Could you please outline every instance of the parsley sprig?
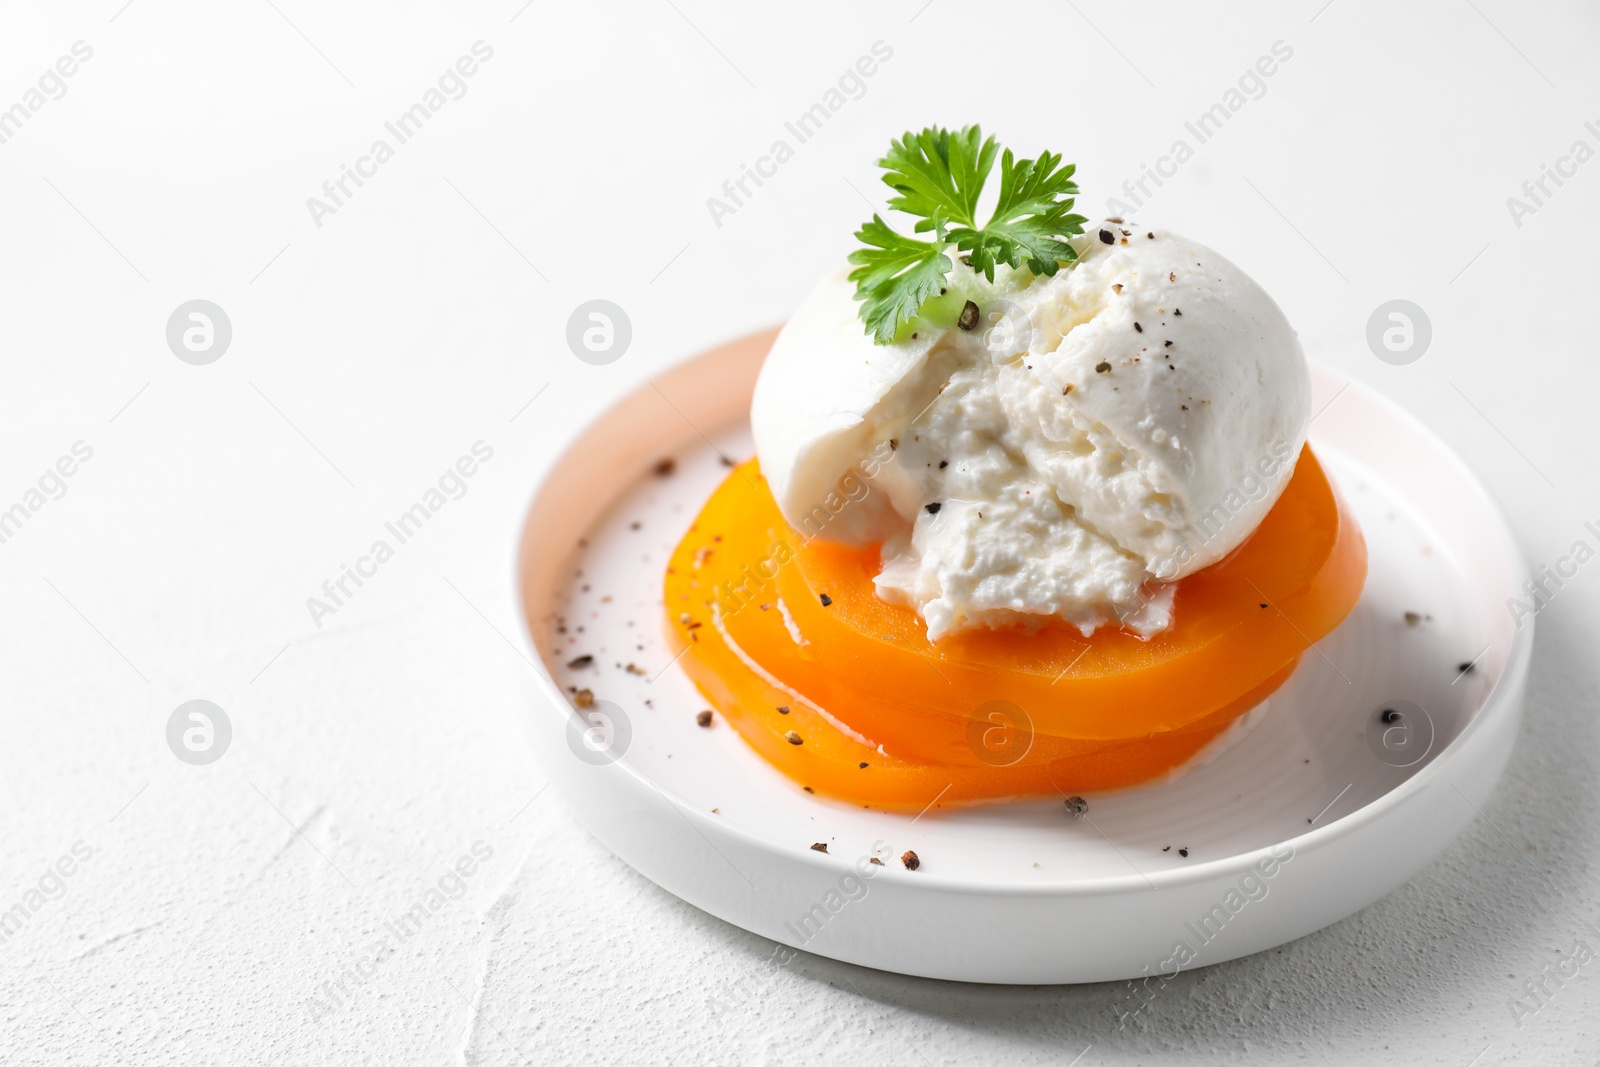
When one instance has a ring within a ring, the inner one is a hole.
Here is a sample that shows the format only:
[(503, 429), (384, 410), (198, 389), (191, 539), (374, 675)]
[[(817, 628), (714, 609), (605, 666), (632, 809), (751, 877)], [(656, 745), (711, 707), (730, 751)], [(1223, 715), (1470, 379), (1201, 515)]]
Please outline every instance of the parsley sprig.
[[(849, 255), (861, 317), (877, 343), (890, 343), (900, 326), (916, 318), (926, 302), (940, 293), (953, 264), (946, 252), (953, 245), (971, 268), (993, 283), (996, 264), (1017, 268), (1024, 263), (1035, 274), (1051, 276), (1077, 255), (1063, 238), (1083, 232), (1084, 217), (1071, 212), (1078, 187), (1072, 180), (1076, 165), (1061, 165), (1062, 156), (1043, 151), (1037, 160), (1017, 160), (975, 124), (954, 132), (934, 126), (894, 141), (879, 165), (886, 170), (882, 180), (897, 192), (888, 207), (916, 218), (913, 233), (933, 233), (932, 240), (902, 235), (876, 215), (854, 235), (866, 246)], [(999, 197), (987, 222), (978, 225), (978, 203), (998, 154), (1001, 167)]]

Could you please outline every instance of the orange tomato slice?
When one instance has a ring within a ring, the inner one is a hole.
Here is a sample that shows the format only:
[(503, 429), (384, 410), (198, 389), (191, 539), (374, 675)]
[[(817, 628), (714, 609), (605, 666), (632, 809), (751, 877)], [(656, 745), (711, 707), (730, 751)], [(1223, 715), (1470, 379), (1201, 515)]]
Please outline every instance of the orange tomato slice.
[(1172, 627), (1148, 640), (1105, 627), (1088, 639), (1069, 627), (1051, 624), (1032, 634), (1016, 630), (972, 631), (930, 643), (918, 615), (875, 596), (878, 551), (807, 540), (784, 522), (754, 460), (735, 470), (713, 494), (669, 562), (664, 591), (668, 618), (684, 668), (713, 705), (775, 767), (812, 790), (880, 806), (921, 806), (942, 789), (948, 802), (1115, 788), (1144, 781), (1178, 766), (1287, 679), (1304, 650), (1342, 621), (1357, 601), (1366, 572), (1365, 541), (1308, 448), (1280, 499), (1250, 538), (1223, 561), (1179, 581)]

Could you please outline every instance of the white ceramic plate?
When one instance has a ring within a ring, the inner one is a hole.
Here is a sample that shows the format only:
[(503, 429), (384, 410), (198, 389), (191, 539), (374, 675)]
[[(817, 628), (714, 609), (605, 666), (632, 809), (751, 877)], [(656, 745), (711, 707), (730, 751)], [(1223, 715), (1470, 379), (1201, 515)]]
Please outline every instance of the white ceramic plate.
[[(1477, 815), (1509, 758), (1526, 686), (1533, 626), (1516, 627), (1505, 605), (1527, 576), (1524, 561), (1499, 509), (1464, 465), (1418, 422), (1373, 393), (1314, 366), (1312, 445), (1358, 517), (1369, 544), (1370, 573), (1357, 610), (1304, 657), (1293, 678), (1261, 708), (1169, 781), (1088, 797), (1087, 817), (1071, 819), (1059, 799), (961, 809), (934, 805), (918, 817), (863, 809), (806, 794), (763, 762), (720, 720), (709, 730), (695, 724), (704, 700), (672, 662), (661, 612), (663, 562), (727, 467), (751, 454), (747, 410), (755, 376), (773, 334), (742, 339), (686, 362), (620, 401), (572, 441), (534, 496), (520, 547), (520, 597), (548, 701), (529, 716), (541, 766), (596, 836), (630, 865), (691, 904), (764, 937), (836, 959), (919, 976), (997, 983), (1081, 982), (1173, 973), (1277, 946), (1353, 913), (1413, 876)], [(571, 687), (590, 688), (600, 702), (581, 720), (569, 702)], [(923, 861), (914, 872), (897, 860), (909, 848)], [(667, 477), (652, 472), (668, 456), (676, 466)]]

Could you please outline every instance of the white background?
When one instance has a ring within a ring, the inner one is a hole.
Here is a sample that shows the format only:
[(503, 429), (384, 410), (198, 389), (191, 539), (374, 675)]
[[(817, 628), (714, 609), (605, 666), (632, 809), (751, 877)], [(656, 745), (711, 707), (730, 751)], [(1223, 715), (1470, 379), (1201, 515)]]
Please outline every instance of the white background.
[[(1595, 873), (1600, 563), (1581, 571), (1541, 615), (1527, 723), (1493, 808), (1420, 877), (1363, 913), (1272, 953), (1183, 975), (1126, 1031), (1112, 1021), (1125, 987), (981, 988), (894, 977), (806, 956), (774, 969), (770, 944), (684, 906), (613, 859), (542, 786), (522, 733), (533, 690), (517, 649), (511, 551), (529, 489), (565, 434), (627, 388), (706, 345), (782, 319), (884, 198), (872, 161), (905, 128), (979, 121), (1025, 155), (1050, 147), (1077, 161), (1087, 215), (1158, 156), (1280, 39), (1294, 55), (1138, 214), (1222, 250), (1276, 295), (1314, 356), (1398, 399), (1459, 449), (1502, 499), (1535, 564), (1559, 558), (1600, 514), (1594, 455), (1600, 162), (1590, 162), (1518, 227), (1505, 201), (1581, 138), (1600, 150), (1596, 9), (1575, 3), (1321, 1), (1243, 5), (968, 5), (946, 0), (769, 7), (677, 0), (623, 4), (345, 4), (102, 0), (8, 5), (0, 16), (0, 109), (12, 105), (80, 39), (94, 55), (0, 150), (0, 509), (12, 505), (79, 439), (94, 454), (0, 551), (0, 911), (18, 902), (78, 840), (94, 853), (0, 950), (0, 1059), (7, 1063), (889, 1062), (898, 1063), (1594, 1063), (1600, 1055), (1600, 963), (1518, 1025), (1507, 1002), (1600, 919)], [(305, 603), (480, 438), (495, 455), (427, 527), (319, 629)], [(479, 39), (495, 50), (466, 87), (320, 228), (305, 205)], [(809, 143), (719, 228), (705, 204), (880, 39), (894, 54)], [(494, 852), (453, 900), (328, 1016), (306, 1005), (478, 840)], [(571, 309), (597, 296), (625, 307), (635, 335), (625, 358), (605, 368), (579, 363), (563, 340)], [(1433, 321), (1433, 346), (1412, 366), (1382, 364), (1363, 339), (1369, 313), (1393, 297), (1416, 301)], [(200, 696), (227, 710), (235, 736), (218, 763), (189, 767), (166, 747), (165, 724), (178, 704)], [(165, 344), (167, 316), (194, 297), (216, 301), (233, 321), (232, 347), (209, 367), (181, 363)], [(708, 1006), (734, 988), (759, 991), (720, 1015)]]

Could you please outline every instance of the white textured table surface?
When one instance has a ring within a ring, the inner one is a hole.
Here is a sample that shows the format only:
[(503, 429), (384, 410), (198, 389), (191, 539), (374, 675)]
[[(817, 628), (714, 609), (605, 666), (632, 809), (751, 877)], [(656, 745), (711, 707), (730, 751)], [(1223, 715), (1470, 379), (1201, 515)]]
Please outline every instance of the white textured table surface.
[[(1057, 3), (984, 12), (949, 0), (814, 5), (779, 12), (690, 0), (625, 4), (311, 5), (300, 0), (9, 5), (0, 16), (0, 110), (1, 250), (0, 510), (21, 504), (0, 548), (0, 1059), (7, 1063), (891, 1062), (900, 1063), (1594, 1063), (1600, 1060), (1600, 963), (1531, 1001), (1525, 991), (1584, 941), (1599, 951), (1597, 715), (1600, 564), (1583, 565), (1542, 611), (1527, 725), (1491, 811), (1417, 880), (1351, 919), (1268, 954), (1183, 975), (1126, 1030), (1113, 1021), (1125, 987), (978, 988), (899, 978), (804, 955), (779, 968), (769, 944), (685, 906), (631, 872), (586, 834), (534, 771), (520, 723), (534, 699), (515, 624), (511, 553), (529, 488), (569, 428), (678, 357), (784, 316), (883, 197), (871, 161), (905, 127), (978, 120), (1024, 152), (1055, 147), (1077, 162), (1090, 214), (1149, 165), (1138, 214), (1213, 245), (1265, 282), (1298, 326), (1309, 351), (1398, 399), (1462, 451), (1504, 501), (1533, 561), (1554, 564), (1581, 540), (1600, 548), (1600, 487), (1591, 440), (1597, 391), (1594, 236), (1600, 218), (1600, 78), (1593, 65), (1600, 15), (1589, 5), (1321, 0), (1207, 10)], [(423, 527), (319, 619), (306, 606), (479, 441), (493, 453)], [(590, 367), (566, 348), (567, 316), (594, 297), (619, 303), (634, 327), (624, 359)], [(1425, 309), (1433, 342), (1419, 362), (1391, 367), (1367, 349), (1368, 315), (1396, 297)], [(208, 366), (179, 361), (164, 336), (169, 315), (190, 299), (213, 300), (232, 321), (232, 343)], [(192, 698), (224, 708), (233, 736), (220, 760), (193, 767), (168, 748), (168, 719)], [(794, 151), (728, 213), (706, 204), (781, 139)], [(784, 125), (818, 102), (839, 106), (804, 145)], [(437, 107), (403, 143), (387, 127), (433, 90)], [(858, 83), (839, 79), (878, 43), (891, 54)], [(321, 188), (347, 165), (367, 174), (333, 201)], [(1271, 78), (1239, 80), (1277, 45)], [(1222, 104), (1203, 144), (1188, 124)]]

